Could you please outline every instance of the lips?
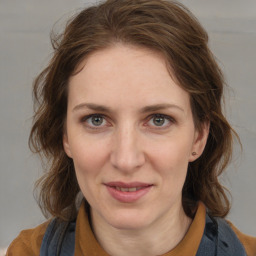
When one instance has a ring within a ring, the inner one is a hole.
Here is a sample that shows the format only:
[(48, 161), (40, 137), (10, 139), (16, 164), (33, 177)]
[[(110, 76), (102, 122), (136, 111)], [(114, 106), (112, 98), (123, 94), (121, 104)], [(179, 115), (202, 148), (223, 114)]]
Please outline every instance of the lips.
[(111, 182), (104, 184), (106, 187), (111, 196), (116, 200), (125, 203), (131, 203), (136, 201), (140, 199), (144, 196), (149, 192), (153, 185), (148, 183), (134, 182), (130, 183), (118, 182)]

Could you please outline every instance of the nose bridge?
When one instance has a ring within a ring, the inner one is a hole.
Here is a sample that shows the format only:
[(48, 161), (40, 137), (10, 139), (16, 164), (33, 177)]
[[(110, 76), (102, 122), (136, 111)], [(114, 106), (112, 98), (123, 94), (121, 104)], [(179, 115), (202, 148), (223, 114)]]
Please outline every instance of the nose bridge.
[(143, 164), (145, 160), (144, 153), (140, 144), (140, 135), (138, 130), (135, 126), (131, 124), (125, 123), (117, 129), (114, 138), (114, 144), (112, 149), (111, 160), (113, 166), (121, 171), (129, 172), (135, 170)]

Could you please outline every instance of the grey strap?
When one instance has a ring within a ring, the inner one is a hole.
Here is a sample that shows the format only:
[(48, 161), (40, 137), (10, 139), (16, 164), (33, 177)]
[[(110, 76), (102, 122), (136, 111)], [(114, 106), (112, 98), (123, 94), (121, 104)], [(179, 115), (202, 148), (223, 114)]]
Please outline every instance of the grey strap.
[(220, 218), (210, 218), (207, 214), (204, 233), (196, 256), (246, 256), (245, 250), (243, 246), (232, 229), (229, 225), (224, 219)]
[(70, 256), (74, 255), (75, 241), (75, 222), (66, 222), (60, 221), (56, 219), (53, 219), (48, 226), (44, 236), (43, 239), (40, 251), (40, 256)]

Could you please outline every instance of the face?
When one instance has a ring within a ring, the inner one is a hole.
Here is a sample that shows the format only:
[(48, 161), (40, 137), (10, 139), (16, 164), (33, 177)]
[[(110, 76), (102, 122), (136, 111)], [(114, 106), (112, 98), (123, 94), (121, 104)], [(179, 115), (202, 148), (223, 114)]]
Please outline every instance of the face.
[[(183, 212), (181, 203), (182, 189), (186, 176), (188, 163), (195, 160), (202, 153), (207, 137), (207, 128), (200, 133), (195, 130), (189, 97), (188, 93), (176, 84), (166, 67), (165, 60), (161, 55), (145, 49), (120, 44), (91, 54), (78, 68), (79, 72), (70, 78), (69, 87), (66, 129), (63, 139), (64, 148), (68, 156), (73, 159), (78, 182), (83, 194), (91, 206), (92, 215), (97, 219), (113, 227), (124, 229), (134, 229), (147, 227), (176, 212)], [(191, 153), (196, 152), (196, 156)]]

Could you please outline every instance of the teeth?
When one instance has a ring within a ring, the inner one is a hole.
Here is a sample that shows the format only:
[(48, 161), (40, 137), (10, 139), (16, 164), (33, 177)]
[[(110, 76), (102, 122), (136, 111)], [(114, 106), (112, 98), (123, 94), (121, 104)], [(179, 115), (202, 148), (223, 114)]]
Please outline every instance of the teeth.
[(123, 192), (129, 192), (129, 188), (121, 188), (119, 189)]
[(118, 191), (127, 192), (135, 192), (140, 189), (142, 188), (140, 187), (126, 188), (119, 187), (115, 187)]

